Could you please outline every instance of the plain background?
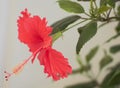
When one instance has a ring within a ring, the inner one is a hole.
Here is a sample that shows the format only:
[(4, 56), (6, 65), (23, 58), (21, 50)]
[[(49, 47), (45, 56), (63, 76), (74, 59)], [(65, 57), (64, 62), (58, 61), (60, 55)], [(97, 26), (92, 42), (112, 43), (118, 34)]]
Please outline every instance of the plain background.
[[(3, 70), (6, 69), (7, 71), (11, 71), (14, 66), (23, 61), (23, 60), (28, 58), (31, 54), (28, 50), (28, 47), (22, 43), (17, 39), (17, 24), (16, 22), (18, 18), (19, 15), (20, 17), (20, 12), (26, 8), (28, 8), (28, 11), (33, 15), (38, 15), (43, 18), (44, 17), (46, 17), (49, 25), (58, 20), (66, 16), (72, 15), (68, 13), (59, 8), (58, 4), (57, 4), (56, 0), (0, 0), (0, 66), (0, 88), (63, 88), (63, 87), (81, 82), (88, 81), (88, 79), (79, 74), (77, 75), (70, 75), (69, 77), (56, 82), (52, 81), (52, 79), (51, 78), (47, 78), (47, 76), (43, 71), (43, 66), (40, 66), (38, 60), (36, 59), (34, 63), (35, 64), (28, 63), (25, 67), (23, 71), (19, 74), (11, 77), (8, 82), (4, 81), (3, 76)], [(92, 62), (95, 64), (92, 64), (94, 69), (93, 70), (94, 74), (97, 74), (98, 70), (98, 61), (102, 58), (103, 52), (102, 52), (104, 48), (108, 49), (111, 44), (119, 44), (120, 39), (115, 40), (109, 44), (108, 45), (104, 45), (103, 44), (105, 40), (106, 40), (115, 34), (114, 28), (116, 24), (117, 23), (112, 23), (108, 25), (107, 24), (104, 28), (100, 28), (94, 38), (92, 39), (87, 43), (85, 45), (80, 53), (83, 58), (89, 51), (93, 46), (98, 45), (103, 45), (95, 58), (97, 58)], [(69, 58), (69, 61), (73, 68), (73, 69), (78, 68), (79, 65), (77, 63), (75, 57), (76, 57), (75, 52), (75, 47), (77, 42), (78, 34), (77, 32), (76, 27), (69, 31), (65, 33), (64, 32), (63, 38), (61, 38), (55, 42), (53, 47), (59, 51), (61, 51), (65, 57)], [(116, 58), (117, 59), (113, 62), (118, 62), (119, 60), (120, 55), (116, 54), (114, 58)], [(86, 9), (86, 10), (90, 10), (89, 9), (88, 3), (80, 3), (87, 8)], [(104, 72), (105, 73), (104, 71), (100, 78), (100, 82), (104, 76)]]

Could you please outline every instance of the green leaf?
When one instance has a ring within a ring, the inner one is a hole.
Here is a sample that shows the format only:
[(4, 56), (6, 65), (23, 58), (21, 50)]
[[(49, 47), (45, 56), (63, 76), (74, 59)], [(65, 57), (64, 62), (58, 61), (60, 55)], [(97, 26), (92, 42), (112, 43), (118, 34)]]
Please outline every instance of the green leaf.
[(93, 57), (94, 57), (97, 52), (99, 47), (97, 46), (93, 48), (92, 48), (88, 54), (86, 55), (86, 59), (87, 63), (89, 63)]
[(107, 6), (108, 5), (112, 7), (115, 7), (115, 2), (117, 1), (113, 0), (100, 0), (100, 6)]
[(102, 69), (113, 61), (113, 58), (110, 56), (106, 54), (106, 53), (105, 51), (105, 56), (101, 59), (100, 64), (100, 70), (102, 70)]
[(63, 32), (69, 25), (73, 23), (79, 19), (80, 19), (80, 16), (76, 15), (71, 15), (73, 16), (69, 16), (58, 21), (52, 24), (51, 26), (53, 29), (52, 34), (50, 35), (52, 35), (58, 32)]
[(107, 0), (107, 2), (111, 7), (115, 7), (115, 0)]
[(76, 74), (84, 72), (83, 71), (83, 69), (82, 71), (80, 67), (79, 69), (76, 69), (72, 71), (72, 75)]
[(107, 0), (100, 0), (100, 6), (106, 6), (107, 4)]
[(110, 52), (114, 54), (118, 52), (120, 52), (120, 43), (119, 45), (115, 45), (110, 48)]
[(111, 78), (108, 82), (108, 85), (112, 85), (110, 86), (116, 85), (120, 85), (120, 70), (116, 70), (118, 71), (115, 71)]
[(97, 22), (95, 21), (93, 21), (89, 23), (82, 27), (78, 28), (78, 31), (80, 34), (79, 40), (78, 40), (76, 48), (76, 52), (78, 55), (80, 51), (84, 44), (88, 41), (96, 34), (97, 30)]
[(102, 6), (97, 10), (98, 12), (98, 14), (102, 14), (112, 8), (107, 6), (106, 6)]
[(117, 34), (113, 36), (104, 43), (107, 43), (113, 40), (114, 39), (118, 38), (120, 35), (120, 33)]
[[(90, 0), (76, 0), (79, 1), (92, 1)], [(96, 0), (92, 0), (94, 1)]]
[(90, 0), (90, 8), (89, 12), (94, 19), (95, 15), (95, 10), (94, 6), (93, 2), (94, 4), (93, 0)]
[(73, 85), (66, 87), (67, 88), (94, 88), (97, 84), (97, 82), (95, 81), (91, 81), (89, 82), (81, 83)]
[(68, 0), (58, 0), (59, 6), (63, 9), (68, 12), (75, 13), (84, 13), (84, 9), (79, 3)]
[[(109, 69), (110, 71), (105, 77), (102, 82), (101, 84), (101, 88), (120, 88), (115, 86), (118, 86), (116, 84), (114, 85), (110, 85), (110, 80), (112, 82), (111, 78), (112, 79), (113, 79), (115, 75), (113, 75), (117, 73), (116, 72), (120, 71), (120, 63), (116, 64), (115, 65), (115, 66)], [(118, 84), (119, 86), (120, 84), (120, 83)], [(120, 78), (119, 77), (119, 79), (120, 79)]]

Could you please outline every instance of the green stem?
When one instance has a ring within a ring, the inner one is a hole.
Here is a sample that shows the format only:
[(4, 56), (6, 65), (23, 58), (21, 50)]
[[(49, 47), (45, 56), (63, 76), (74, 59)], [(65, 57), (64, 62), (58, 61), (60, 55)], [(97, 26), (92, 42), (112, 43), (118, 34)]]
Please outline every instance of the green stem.
[(105, 25), (109, 23), (107, 22), (105, 22), (101, 24), (97, 27), (99, 28), (103, 27)]
[(86, 19), (73, 25), (62, 31), (62, 33), (78, 25), (90, 19)]
[(120, 19), (120, 17), (116, 17), (112, 16), (114, 17), (104, 18), (97, 19), (97, 21), (105, 22), (109, 22), (114, 20), (118, 21), (116, 20)]
[(101, 69), (96, 76), (95, 79), (99, 79), (98, 78), (100, 75), (102, 71)]
[(109, 17), (112, 9), (110, 9), (107, 15), (107, 20)]
[(103, 15), (106, 19), (107, 17), (105, 13), (104, 12)]
[(97, 10), (98, 8), (98, 7), (95, 0), (93, 1), (96, 8)]
[(85, 12), (83, 13), (89, 17), (92, 17), (87, 13)]
[(84, 67), (83, 61), (82, 63), (79, 53), (78, 55), (77, 53), (76, 57), (78, 64), (79, 62), (80, 67)]
[(87, 72), (85, 72), (87, 77), (91, 79), (92, 80), (96, 80)]

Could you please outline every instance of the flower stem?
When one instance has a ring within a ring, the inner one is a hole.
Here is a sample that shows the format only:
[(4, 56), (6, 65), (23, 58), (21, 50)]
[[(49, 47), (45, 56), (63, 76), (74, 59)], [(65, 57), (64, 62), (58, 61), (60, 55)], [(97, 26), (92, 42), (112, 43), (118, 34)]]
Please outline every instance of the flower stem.
[(82, 23), (88, 21), (86, 20), (90, 20), (86, 18), (86, 19), (73, 25), (62, 31), (62, 33), (78, 25)]

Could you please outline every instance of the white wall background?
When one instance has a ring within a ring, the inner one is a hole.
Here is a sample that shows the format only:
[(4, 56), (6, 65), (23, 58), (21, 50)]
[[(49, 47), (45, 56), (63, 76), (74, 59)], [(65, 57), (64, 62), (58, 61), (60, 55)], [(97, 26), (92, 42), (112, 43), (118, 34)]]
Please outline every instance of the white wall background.
[[(16, 19), (17, 21), (19, 14), (20, 16), (20, 12), (26, 8), (28, 8), (29, 12), (34, 15), (38, 15), (42, 17), (46, 17), (49, 25), (58, 20), (66, 16), (70, 15), (59, 8), (56, 2), (56, 0), (0, 0), (0, 71), (1, 73), (3, 68), (5, 67), (6, 70), (11, 71), (14, 66), (22, 61), (31, 55), (30, 51), (29, 53), (28, 51), (28, 47), (21, 43), (19, 41), (17, 38), (17, 26)], [(29, 64), (26, 65), (23, 71), (19, 74), (15, 76), (12, 76), (8, 82), (5, 82), (5, 80), (3, 85), (3, 81), (4, 80), (0, 79), (0, 88), (62, 88), (67, 85), (77, 83), (86, 81), (86, 78), (80, 75), (69, 76), (68, 78), (55, 82), (52, 81), (51, 78), (46, 78), (46, 76), (43, 72), (43, 67), (39, 65), (38, 61), (36, 60), (34, 64), (29, 63)], [(73, 68), (77, 68), (78, 66), (75, 59), (75, 47), (77, 40), (78, 36), (76, 29), (74, 29), (69, 31), (64, 34), (64, 39), (60, 39), (54, 44), (54, 48), (55, 48), (60, 51), (67, 57), (69, 58), (69, 61)], [(104, 27), (104, 29), (102, 28), (99, 30), (95, 37), (84, 46), (81, 52), (82, 56), (82, 57), (94, 46), (98, 44), (101, 45), (105, 42), (104, 41), (111, 37), (111, 35), (115, 34), (115, 31), (114, 33), (113, 29), (116, 24), (115, 23), (111, 23), (111, 24)], [(92, 65), (96, 67), (93, 71), (95, 72), (96, 75), (98, 64), (97, 62), (98, 61), (100, 60), (99, 56), (103, 55), (102, 50), (99, 53), (98, 57), (97, 61), (96, 61), (92, 61), (94, 62), (94, 65)], [(111, 45), (106, 45), (102, 46), (106, 48), (106, 49)], [(119, 40), (116, 40), (112, 43), (119, 43)], [(3, 76), (2, 72), (1, 74), (0, 72), (0, 77), (2, 78)], [(116, 58), (120, 57), (120, 55), (116, 55)], [(87, 7), (88, 10), (88, 8), (87, 4), (83, 4)], [(3, 59), (4, 61), (4, 67), (3, 64)], [(117, 59), (116, 63), (118, 61)], [(109, 33), (108, 31), (109, 29)]]
[(5, 43), (6, 39), (5, 41), (7, 29), (8, 24), (7, 26), (8, 18), (8, 0), (0, 0), (0, 88), (2, 88), (3, 84), (4, 77), (3, 76), (4, 72), (3, 74), (4, 70), (4, 58), (5, 52), (4, 54), (5, 50)]

